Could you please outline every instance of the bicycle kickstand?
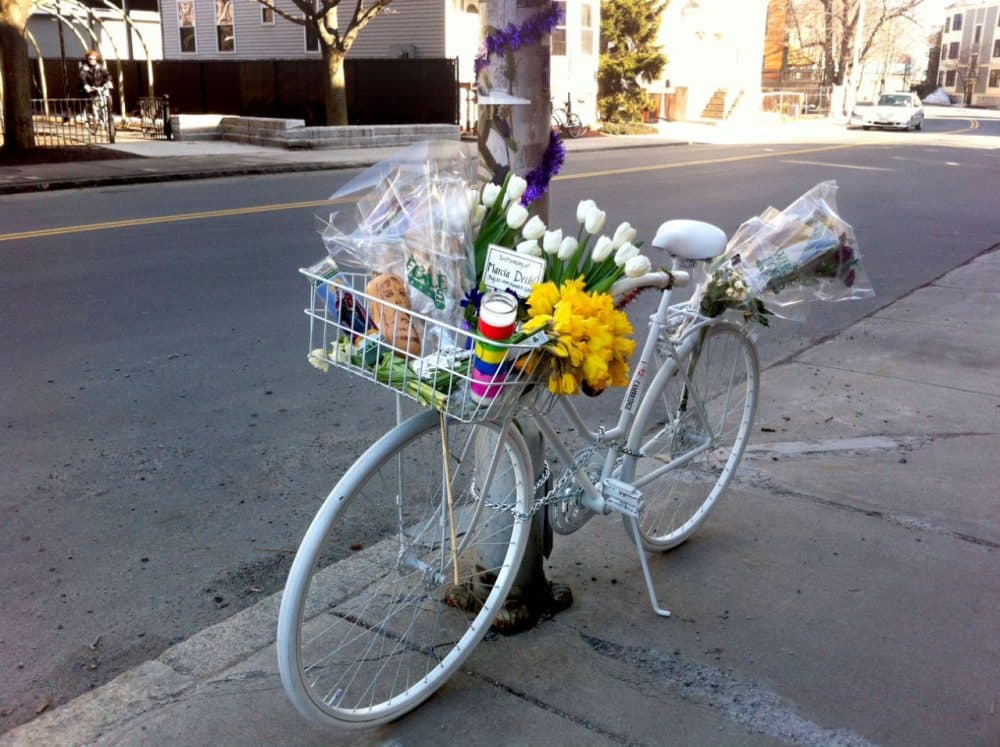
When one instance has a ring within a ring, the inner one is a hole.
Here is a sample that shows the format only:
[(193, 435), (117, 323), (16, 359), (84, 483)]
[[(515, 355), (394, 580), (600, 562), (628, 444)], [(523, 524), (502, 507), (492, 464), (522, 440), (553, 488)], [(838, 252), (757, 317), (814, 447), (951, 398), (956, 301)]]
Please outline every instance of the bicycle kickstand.
[(631, 527), (634, 541), (636, 546), (648, 591), (652, 608), (657, 615), (665, 617), (670, 617), (672, 613), (668, 610), (660, 607), (648, 563), (639, 532), (637, 518), (630, 515), (628, 521)]

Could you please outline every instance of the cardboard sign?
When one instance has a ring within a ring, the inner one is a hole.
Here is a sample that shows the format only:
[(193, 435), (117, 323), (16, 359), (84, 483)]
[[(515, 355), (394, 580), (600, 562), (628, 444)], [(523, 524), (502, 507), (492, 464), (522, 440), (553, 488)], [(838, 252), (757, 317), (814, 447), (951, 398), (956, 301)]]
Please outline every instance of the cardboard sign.
[(544, 258), (534, 257), (491, 244), (488, 248), (482, 282), (491, 290), (504, 291), (509, 289), (522, 298), (526, 298), (530, 295), (533, 284), (543, 282), (546, 266)]

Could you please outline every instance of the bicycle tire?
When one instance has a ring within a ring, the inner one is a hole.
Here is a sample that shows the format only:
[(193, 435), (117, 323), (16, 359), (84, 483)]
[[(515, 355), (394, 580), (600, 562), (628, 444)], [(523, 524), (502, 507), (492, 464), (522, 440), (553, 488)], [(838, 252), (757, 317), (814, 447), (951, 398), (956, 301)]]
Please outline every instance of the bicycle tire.
[(564, 130), (569, 137), (573, 139), (581, 137), (585, 133), (586, 129), (578, 115), (574, 113), (569, 113), (567, 116), (566, 123), (564, 127)]
[[(482, 603), (471, 611), (455, 604), (451, 532), (444, 489), (440, 414), (428, 411), (398, 425), (369, 448), (342, 477), (314, 517), (293, 562), (280, 605), (276, 645), (280, 673), (286, 692), (297, 709), (311, 720), (351, 727), (366, 727), (388, 722), (410, 711), (435, 692), (462, 663), (489, 628), (511, 587), (527, 541), (528, 520), (514, 520), (510, 511), (486, 505), (485, 497), (498, 503), (511, 502), (522, 512), (533, 495), (530, 462), (522, 437), (512, 428), (489, 424), (471, 425), (447, 421), (454, 500), (455, 549), (462, 581), (475, 584), (470, 595)], [(476, 499), (476, 479), (492, 486), (486, 495)], [(490, 478), (486, 453), (497, 455)]]
[(656, 471), (673, 459), (709, 442), (703, 421), (695, 415), (690, 397), (685, 396), (686, 386), (674, 360), (668, 360), (657, 374), (639, 408), (636, 420), (629, 441), (643, 456), (627, 460), (628, 477), (642, 492), (645, 503), (639, 517), (640, 536), (646, 550), (667, 551), (683, 543), (700, 527), (731, 481), (742, 457), (755, 414), (759, 383), (759, 363), (756, 349), (743, 326), (724, 321), (719, 321), (698, 331), (701, 336), (692, 355), (684, 360), (691, 385), (704, 405), (713, 436), (711, 446), (685, 464), (657, 475)]
[(550, 120), (551, 127), (560, 131), (561, 133), (565, 131), (566, 116), (564, 110), (560, 109), (553, 109), (551, 113)]

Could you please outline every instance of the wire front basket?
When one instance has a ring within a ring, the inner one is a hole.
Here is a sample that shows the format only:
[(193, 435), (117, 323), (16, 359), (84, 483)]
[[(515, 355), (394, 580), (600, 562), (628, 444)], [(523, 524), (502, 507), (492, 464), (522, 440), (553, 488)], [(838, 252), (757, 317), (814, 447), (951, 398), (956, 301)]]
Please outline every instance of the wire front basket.
[(309, 304), (305, 311), (310, 320), (310, 360), (320, 368), (336, 367), (386, 387), (423, 405), (465, 422), (510, 419), (523, 410), (549, 411), (556, 400), (544, 381), (548, 374), (547, 354), (529, 340), (515, 344), (492, 341), (468, 329), (460, 329), (366, 292), (372, 274), (342, 272), (334, 268), (320, 275), (307, 268), (299, 271), (309, 279)]

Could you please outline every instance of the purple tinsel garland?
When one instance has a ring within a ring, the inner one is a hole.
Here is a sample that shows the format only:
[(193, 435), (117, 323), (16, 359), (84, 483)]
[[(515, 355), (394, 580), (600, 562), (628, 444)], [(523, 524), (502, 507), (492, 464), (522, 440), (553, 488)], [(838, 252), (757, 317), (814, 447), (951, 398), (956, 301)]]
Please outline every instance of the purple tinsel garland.
[(564, 161), (566, 152), (565, 147), (557, 131), (553, 128), (550, 132), (549, 143), (538, 166), (528, 173), (525, 178), (528, 185), (521, 199), (522, 205), (526, 207), (539, 198), (547, 191), (551, 178), (559, 172)]
[(548, 9), (531, 17), (519, 27), (509, 24), (503, 29), (499, 29), (486, 37), (484, 44), (485, 52), (476, 58), (474, 68), (477, 76), (489, 63), (491, 57), (497, 54), (502, 54), (506, 49), (516, 50), (523, 45), (538, 43), (544, 35), (551, 33), (556, 26), (563, 20), (563, 11), (554, 1)]

